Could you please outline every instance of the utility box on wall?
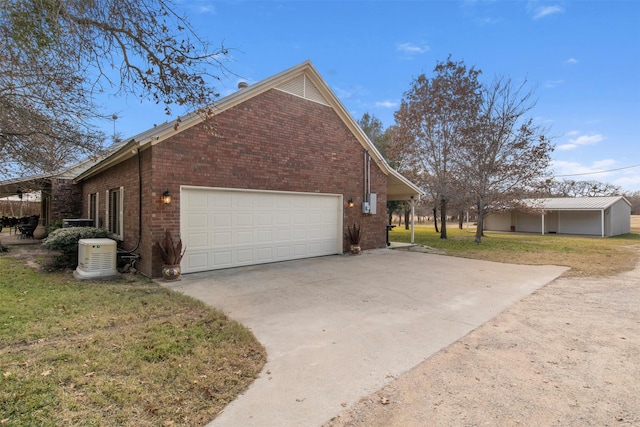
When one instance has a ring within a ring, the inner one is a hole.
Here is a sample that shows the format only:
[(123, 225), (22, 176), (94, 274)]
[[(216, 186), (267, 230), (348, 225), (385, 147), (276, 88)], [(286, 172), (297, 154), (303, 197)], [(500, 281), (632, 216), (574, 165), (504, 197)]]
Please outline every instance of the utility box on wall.
[(362, 213), (367, 214), (372, 214), (370, 215), (376, 214), (377, 197), (377, 193), (370, 193), (367, 195), (367, 199), (362, 205)]

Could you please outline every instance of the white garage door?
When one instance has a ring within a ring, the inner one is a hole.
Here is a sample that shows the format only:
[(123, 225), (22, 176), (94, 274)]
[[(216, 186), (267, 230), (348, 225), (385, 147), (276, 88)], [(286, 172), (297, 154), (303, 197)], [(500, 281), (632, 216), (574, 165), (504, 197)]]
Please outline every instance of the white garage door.
[(342, 199), (340, 195), (237, 190), (184, 187), (181, 190), (181, 236), (187, 251), (181, 265), (182, 271), (186, 273), (334, 254), (342, 252)]

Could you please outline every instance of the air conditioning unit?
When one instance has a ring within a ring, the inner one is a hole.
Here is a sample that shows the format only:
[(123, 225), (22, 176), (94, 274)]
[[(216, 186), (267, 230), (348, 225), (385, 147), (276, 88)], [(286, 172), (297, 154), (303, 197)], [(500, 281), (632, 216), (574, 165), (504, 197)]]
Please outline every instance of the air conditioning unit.
[(88, 279), (111, 278), (118, 275), (116, 267), (116, 243), (113, 239), (99, 238), (97, 239), (80, 239), (78, 243), (78, 266), (74, 272), (74, 276), (79, 279)]

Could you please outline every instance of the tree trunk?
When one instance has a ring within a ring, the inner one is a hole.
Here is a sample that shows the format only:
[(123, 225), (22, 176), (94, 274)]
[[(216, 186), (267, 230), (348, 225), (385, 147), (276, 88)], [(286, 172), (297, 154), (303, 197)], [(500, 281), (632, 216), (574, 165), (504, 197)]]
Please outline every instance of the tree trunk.
[(441, 198), (440, 203), (441, 223), (440, 238), (443, 239), (447, 239), (446, 224), (446, 213), (447, 205), (446, 207), (447, 202), (445, 198)]
[(411, 211), (409, 210), (405, 210), (404, 214), (405, 216), (405, 230), (409, 230), (410, 226), (409, 228), (410, 215)]
[(458, 221), (459, 229), (461, 230), (463, 229), (464, 215), (464, 211), (460, 210), (459, 209), (458, 216)]
[(483, 230), (484, 208), (484, 203), (482, 200), (478, 200), (477, 205), (478, 210), (477, 227), (475, 235), (475, 243), (481, 243), (481, 238), (483, 235)]
[(433, 209), (434, 224), (435, 228), (435, 232), (438, 233), (439, 233), (438, 225), (437, 214), (437, 209), (435, 206)]

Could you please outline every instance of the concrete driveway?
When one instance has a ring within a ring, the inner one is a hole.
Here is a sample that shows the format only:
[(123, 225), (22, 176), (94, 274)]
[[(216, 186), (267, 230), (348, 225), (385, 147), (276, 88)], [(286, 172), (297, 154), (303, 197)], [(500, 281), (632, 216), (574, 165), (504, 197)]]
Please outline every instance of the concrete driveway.
[(392, 380), (495, 316), (513, 303), (553, 280), (565, 271), (566, 267), (548, 266), (523, 266), (470, 260), (408, 251), (382, 249), (364, 252), (361, 256), (334, 256), (184, 275), (181, 281), (167, 285), (173, 289), (194, 297), (222, 310), (230, 317), (250, 328), (268, 351), (268, 361), (261, 374), (245, 393), (229, 405), (209, 426), (219, 427), (226, 426), (319, 426), (366, 395), (379, 389)]

